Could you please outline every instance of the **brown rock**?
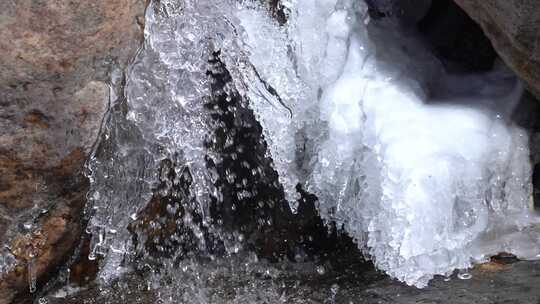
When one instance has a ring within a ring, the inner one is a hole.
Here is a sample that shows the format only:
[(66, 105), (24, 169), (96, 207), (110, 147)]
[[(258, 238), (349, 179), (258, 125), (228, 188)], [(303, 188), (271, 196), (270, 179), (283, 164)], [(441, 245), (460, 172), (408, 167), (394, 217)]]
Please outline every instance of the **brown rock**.
[[(79, 70), (82, 64), (96, 65), (101, 63), (95, 60), (102, 60), (106, 58), (124, 60), (128, 57), (130, 52), (126, 48), (135, 40), (140, 38), (140, 30), (136, 22), (136, 18), (143, 13), (144, 5), (143, 1), (131, 0), (108, 1), (104, 0), (94, 1), (57, 1), (35, 0), (20, 0), (16, 1), (3, 1), (0, 5), (0, 25), (1, 29), (0, 52), (5, 60), (0, 71), (0, 82), (46, 80), (75, 71), (82, 76), (87, 76)], [(86, 73), (94, 73), (92, 68), (86, 68)]]
[(475, 21), (479, 23), (497, 51), (504, 61), (523, 79), (527, 82), (531, 91), (538, 97), (540, 96), (540, 6), (537, 0), (455, 0)]
[(88, 183), (81, 173), (85, 161), (98, 135), (100, 125), (109, 104), (109, 80), (111, 71), (124, 69), (142, 41), (141, 20), (146, 4), (145, 0), (88, 1), (10, 0), (0, 2), (0, 124), (0, 249), (0, 304), (10, 303), (18, 295), (28, 296), (28, 265), (32, 264), (39, 283), (46, 280), (45, 274), (51, 272), (69, 256), (81, 233), (81, 214)]

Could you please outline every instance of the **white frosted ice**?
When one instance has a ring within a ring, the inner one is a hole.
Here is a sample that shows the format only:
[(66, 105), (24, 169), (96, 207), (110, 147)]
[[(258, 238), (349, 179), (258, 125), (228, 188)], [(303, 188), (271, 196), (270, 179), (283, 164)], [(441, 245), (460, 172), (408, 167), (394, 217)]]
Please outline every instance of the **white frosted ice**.
[(293, 208), (299, 195), (296, 191), (297, 183), (318, 196), (320, 214), (328, 221), (334, 221), (351, 235), (382, 271), (411, 285), (424, 287), (435, 274), (445, 275), (501, 251), (512, 252), (524, 258), (540, 258), (538, 218), (529, 207), (531, 192), (529, 152), (526, 132), (515, 126), (508, 118), (522, 91), (520, 83), (501, 65), (489, 73), (478, 75), (450, 75), (411, 32), (400, 30), (392, 24), (377, 24), (368, 20), (364, 2), (348, 0), (283, 0), (289, 21), (280, 26), (257, 1), (193, 0), (163, 0), (151, 3), (146, 19), (145, 46), (131, 67), (126, 87), (125, 116), (121, 106), (111, 114), (104, 132), (105, 157), (96, 155), (89, 164), (92, 185), (89, 197), (95, 214), (90, 223), (97, 249), (108, 255), (109, 275), (118, 264), (130, 246), (127, 228), (131, 216), (147, 204), (156, 185), (159, 163), (162, 159), (176, 159), (191, 171), (194, 180), (190, 188), (204, 221), (212, 197), (220, 197), (206, 162), (220, 163), (220, 159), (206, 145), (215, 127), (204, 101), (211, 93), (206, 73), (212, 52), (218, 51), (232, 77), (235, 88), (249, 103), (262, 127), (268, 150), (288, 200)]
[[(508, 226), (516, 228), (528, 225), (534, 216), (529, 214), (530, 178), (528, 163), (527, 137), (524, 131), (505, 122), (500, 115), (487, 109), (473, 108), (482, 104), (459, 105), (436, 103), (431, 105), (412, 75), (405, 73), (390, 74), (381, 69), (377, 59), (371, 60), (359, 51), (359, 44), (353, 36), (344, 72), (338, 80), (328, 88), (323, 96), (324, 109), (321, 117), (329, 124), (329, 138), (317, 155), (319, 165), (312, 174), (311, 189), (317, 193), (330, 191), (338, 201), (329, 197), (322, 203), (329, 217), (337, 220), (361, 242), (365, 242), (378, 267), (406, 283), (423, 287), (434, 274), (449, 274), (453, 269), (470, 267), (472, 261), (485, 259), (484, 255), (506, 250), (504, 243), (499, 243), (498, 248), (485, 251), (477, 247), (486, 233)], [(468, 103), (487, 98), (492, 101), (508, 102), (520, 96), (512, 89), (509, 96), (467, 96)], [(330, 188), (340, 185), (338, 197)], [(329, 171), (337, 177), (332, 180), (327, 179)], [(510, 83), (519, 86), (513, 78)], [(444, 74), (439, 81), (445, 82)], [(528, 239), (534, 245), (535, 239)]]
[[(319, 197), (319, 210), (325, 218), (343, 226), (375, 261), (377, 267), (412, 286), (424, 287), (435, 274), (448, 275), (455, 269), (467, 268), (493, 254), (504, 251), (512, 252), (523, 258), (538, 258), (540, 253), (538, 218), (530, 208), (531, 188), (527, 133), (509, 122), (509, 113), (522, 94), (520, 82), (500, 64), (493, 72), (477, 75), (448, 75), (434, 56), (430, 54), (412, 34), (387, 24), (364, 26), (365, 8), (347, 1), (298, 1), (290, 20), (291, 44), (296, 51), (299, 77), (312, 92), (301, 92), (303, 98), (315, 98), (314, 90), (322, 91), (316, 104), (299, 99), (288, 101), (296, 109), (294, 123), (282, 124), (279, 135), (270, 130), (271, 153), (282, 148), (283, 134), (313, 148), (301, 156), (308, 160), (301, 164), (294, 157), (286, 160), (291, 166), (286, 173), (278, 168), (280, 174), (288, 176), (304, 171), (304, 176), (298, 181)], [(274, 57), (250, 56), (256, 68), (274, 62)], [(250, 42), (251, 49), (267, 49), (269, 42), (258, 40), (254, 33)], [(260, 114), (263, 127), (277, 130), (264, 122), (275, 117), (262, 110)], [(259, 27), (244, 23), (247, 32), (256, 31)], [(308, 104), (302, 108), (294, 103)]]

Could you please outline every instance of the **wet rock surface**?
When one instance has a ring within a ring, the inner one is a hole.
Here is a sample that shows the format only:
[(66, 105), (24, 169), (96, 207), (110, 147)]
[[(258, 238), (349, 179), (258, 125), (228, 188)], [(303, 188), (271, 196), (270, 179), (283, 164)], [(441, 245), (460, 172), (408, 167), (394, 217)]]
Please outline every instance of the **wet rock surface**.
[(111, 72), (124, 68), (139, 46), (142, 38), (142, 21), (146, 2), (141, 0), (103, 1), (72, 1), (66, 2), (26, 0), (22, 1), (1, 1), (0, 6), (0, 55), (3, 59), (0, 65), (0, 159), (0, 279), (0, 303), (10, 303), (19, 293), (28, 295), (29, 283), (34, 275), (38, 284), (70, 255), (81, 234), (81, 211), (86, 201), (87, 181), (82, 175), (83, 166), (97, 137), (110, 97), (109, 81)]
[[(200, 292), (208, 296), (208, 303), (367, 303), (393, 304), (402, 303), (456, 303), (500, 304), (504, 303), (537, 304), (540, 300), (540, 262), (519, 262), (507, 264), (498, 261), (478, 266), (469, 273), (470, 279), (459, 279), (456, 274), (449, 279), (439, 277), (431, 282), (429, 288), (419, 289), (404, 285), (378, 273), (364, 264), (349, 266), (355, 271), (329, 271), (323, 274), (317, 273), (314, 265), (303, 265), (307, 268), (311, 267), (311, 271), (288, 270), (279, 279), (271, 280), (262, 276), (252, 276), (243, 281), (236, 281), (229, 278), (222, 278), (208, 285), (207, 289)], [(159, 303), (159, 289), (149, 291), (142, 275), (131, 274), (114, 283), (100, 287), (96, 285), (67, 296), (64, 290), (44, 298), (51, 304), (138, 303), (142, 304)], [(177, 303), (199, 303), (195, 297), (192, 302), (183, 302), (180, 295)], [(268, 269), (281, 267), (275, 265)], [(461, 278), (468, 278), (466, 274)]]
[(530, 88), (537, 97), (540, 96), (540, 51), (539, 47), (540, 23), (540, 14), (538, 2), (534, 0), (455, 0), (482, 28), (491, 41), (500, 56), (520, 77), (526, 81)]

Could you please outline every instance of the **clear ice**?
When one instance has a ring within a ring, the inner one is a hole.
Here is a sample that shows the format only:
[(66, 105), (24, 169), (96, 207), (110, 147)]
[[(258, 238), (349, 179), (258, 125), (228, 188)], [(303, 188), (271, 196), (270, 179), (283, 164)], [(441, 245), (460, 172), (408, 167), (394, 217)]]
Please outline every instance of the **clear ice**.
[[(289, 0), (280, 2), (288, 20), (281, 25), (259, 1), (205, 0), (163, 0), (151, 2), (146, 14), (145, 43), (127, 73), (124, 92), (112, 96), (124, 96), (111, 100), (111, 109), (104, 123), (101, 142), (87, 166), (92, 188), (88, 194), (89, 232), (93, 235), (92, 256), (105, 256), (100, 276), (107, 278), (115, 275), (133, 247), (128, 226), (151, 199), (158, 184), (160, 163), (167, 158), (184, 165), (174, 168), (181, 177), (188, 168), (192, 181), (188, 189), (195, 202), (190, 208), (202, 215), (203, 225), (212, 230), (208, 217), (210, 202), (220, 197), (219, 188), (215, 187), (216, 174), (208, 164), (221, 162), (220, 155), (208, 147), (217, 126), (204, 100), (210, 97), (209, 60), (218, 53), (232, 77), (232, 85), (248, 102), (262, 128), (270, 157), (291, 208), (296, 208), (298, 184), (318, 197), (318, 208), (325, 221), (335, 222), (354, 238), (358, 245), (380, 270), (410, 285), (425, 287), (434, 275), (448, 275), (456, 269), (463, 269), (501, 251), (511, 252), (523, 258), (540, 258), (539, 220), (530, 207), (532, 187), (527, 134), (508, 119), (522, 92), (521, 84), (501, 63), (490, 73), (471, 75), (454, 75), (446, 73), (442, 65), (415, 36), (414, 32), (401, 29), (391, 22), (372, 22), (362, 1), (342, 0)], [(201, 249), (206, 246), (201, 236)]]

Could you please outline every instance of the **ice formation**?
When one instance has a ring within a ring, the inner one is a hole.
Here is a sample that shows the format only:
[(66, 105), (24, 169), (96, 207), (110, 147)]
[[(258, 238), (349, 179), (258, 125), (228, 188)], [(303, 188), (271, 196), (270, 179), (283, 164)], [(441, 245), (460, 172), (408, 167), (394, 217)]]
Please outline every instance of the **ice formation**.
[(508, 121), (508, 113), (521, 94), (520, 83), (501, 66), (486, 75), (447, 75), (442, 66), (410, 32), (400, 30), (391, 23), (369, 22), (364, 2), (348, 0), (291, 0), (281, 2), (289, 20), (281, 26), (258, 1), (194, 0), (164, 0), (151, 3), (146, 16), (145, 45), (128, 72), (124, 98), (114, 102), (103, 131), (103, 141), (88, 165), (92, 184), (89, 196), (92, 216), (88, 230), (93, 233), (93, 253), (107, 256), (102, 275), (113, 274), (131, 246), (127, 225), (149, 201), (158, 181), (159, 162), (165, 159), (174, 159), (185, 166), (177, 168), (179, 177), (188, 168), (193, 180), (189, 189), (195, 200), (194, 208), (205, 218), (211, 200), (221, 197), (214, 183), (216, 176), (207, 163), (220, 163), (220, 156), (207, 147), (216, 126), (204, 101), (211, 93), (208, 76), (209, 60), (218, 50), (233, 79), (234, 88), (248, 101), (260, 124), (279, 180), (293, 209), (298, 196), (297, 183), (318, 196), (320, 213), (327, 221), (335, 221), (349, 233), (382, 270), (407, 284), (424, 287), (435, 274), (446, 275), (500, 251), (509, 251), (525, 258), (540, 258), (538, 219), (529, 208), (531, 192), (527, 133)]

